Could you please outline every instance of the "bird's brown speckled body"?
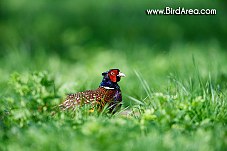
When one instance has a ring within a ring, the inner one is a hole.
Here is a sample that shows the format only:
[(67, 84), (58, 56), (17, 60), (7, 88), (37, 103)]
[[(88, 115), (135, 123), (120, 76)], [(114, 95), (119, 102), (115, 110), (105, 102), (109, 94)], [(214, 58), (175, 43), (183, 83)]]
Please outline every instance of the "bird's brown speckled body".
[(80, 106), (84, 104), (88, 104), (97, 105), (99, 106), (99, 110), (102, 110), (105, 105), (108, 104), (109, 106), (109, 110), (111, 113), (115, 113), (121, 106), (122, 102), (122, 97), (120, 88), (118, 84), (116, 83), (120, 81), (120, 78), (126, 76), (122, 73), (121, 73), (119, 69), (112, 69), (108, 71), (101, 74), (104, 76), (102, 82), (101, 82), (99, 87), (95, 90), (88, 90), (83, 92), (79, 92), (74, 94), (69, 94), (63, 103), (58, 106), (63, 110), (71, 109), (75, 109), (77, 107), (75, 106)]

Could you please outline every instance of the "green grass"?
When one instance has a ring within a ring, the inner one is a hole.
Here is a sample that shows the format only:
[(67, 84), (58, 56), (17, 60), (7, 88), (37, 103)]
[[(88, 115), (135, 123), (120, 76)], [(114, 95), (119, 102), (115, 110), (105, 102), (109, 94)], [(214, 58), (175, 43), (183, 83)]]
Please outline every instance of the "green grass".
[[(123, 51), (119, 49), (93, 48), (94, 52), (74, 52), (81, 57), (74, 60), (63, 59), (58, 55), (42, 52), (34, 56), (29, 56), (24, 50), (15, 50), (5, 54), (1, 60), (0, 77), (1, 81), (0, 114), (0, 151), (22, 150), (78, 150), (82, 151), (117, 150), (144, 150), (196, 150), (204, 151), (227, 150), (227, 84), (227, 65), (226, 60), (227, 54), (219, 47), (212, 43), (206, 46), (197, 44), (179, 45), (173, 47), (167, 52), (158, 52), (146, 47), (137, 47), (133, 49)], [(95, 89), (101, 80), (101, 72), (114, 67), (119, 68), (128, 76), (120, 81), (120, 85), (123, 92), (123, 98), (124, 104), (121, 111), (113, 115), (96, 112), (92, 113), (88, 112), (90, 106), (84, 106), (72, 112), (62, 112), (56, 107), (64, 98), (66, 93), (81, 91), (87, 89)], [(122, 114), (125, 110), (131, 110), (129, 115)]]

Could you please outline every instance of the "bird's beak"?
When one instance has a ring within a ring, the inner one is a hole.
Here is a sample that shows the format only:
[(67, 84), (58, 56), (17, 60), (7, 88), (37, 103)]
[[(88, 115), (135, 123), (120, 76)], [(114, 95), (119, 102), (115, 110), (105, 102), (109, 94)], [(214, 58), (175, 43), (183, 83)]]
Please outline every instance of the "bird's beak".
[(117, 76), (122, 77), (126, 77), (126, 75), (124, 73), (120, 72), (119, 73)]

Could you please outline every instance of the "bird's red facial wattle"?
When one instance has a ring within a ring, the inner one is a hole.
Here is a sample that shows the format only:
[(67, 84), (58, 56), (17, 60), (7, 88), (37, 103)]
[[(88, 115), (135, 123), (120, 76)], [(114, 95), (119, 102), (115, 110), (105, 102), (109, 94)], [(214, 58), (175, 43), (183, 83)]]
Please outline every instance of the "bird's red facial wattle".
[(126, 76), (122, 73), (121, 73), (119, 69), (113, 69), (109, 71), (108, 74), (109, 77), (112, 82), (116, 82), (120, 81), (121, 76), (122, 77), (124, 77)]

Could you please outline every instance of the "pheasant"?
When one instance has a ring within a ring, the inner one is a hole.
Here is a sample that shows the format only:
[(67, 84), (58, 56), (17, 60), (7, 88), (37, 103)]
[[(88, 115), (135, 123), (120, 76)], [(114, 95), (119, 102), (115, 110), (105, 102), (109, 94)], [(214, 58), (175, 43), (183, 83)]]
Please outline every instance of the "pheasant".
[(121, 77), (125, 77), (125, 73), (124, 75), (119, 69), (109, 69), (111, 70), (102, 73), (103, 78), (102, 81), (99, 86), (96, 90), (88, 90), (83, 92), (79, 92), (74, 94), (69, 94), (63, 103), (62, 103), (58, 106), (63, 110), (72, 109), (74, 110), (76, 106), (80, 106), (84, 104), (90, 104), (93, 106), (97, 105), (100, 112), (105, 107), (103, 106), (108, 105), (108, 108), (110, 113), (114, 113), (121, 107), (122, 103), (122, 97), (120, 87), (117, 82), (119, 82), (121, 78)]

